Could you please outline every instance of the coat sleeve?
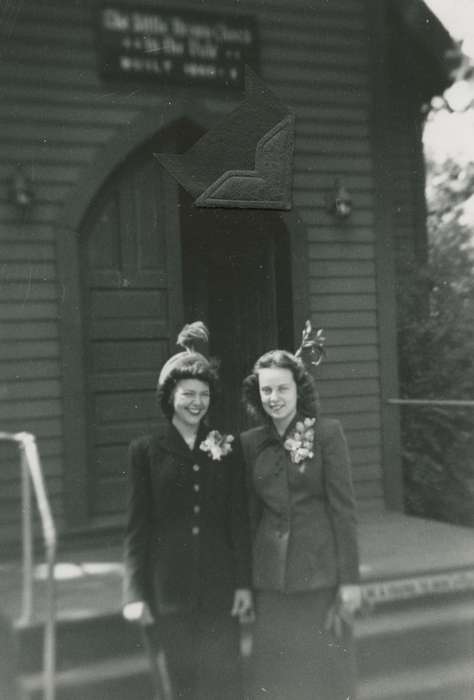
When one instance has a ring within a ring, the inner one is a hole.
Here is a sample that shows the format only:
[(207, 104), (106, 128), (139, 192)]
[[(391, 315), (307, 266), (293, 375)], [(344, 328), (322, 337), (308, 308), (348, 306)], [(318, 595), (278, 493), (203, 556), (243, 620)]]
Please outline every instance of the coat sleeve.
[(128, 454), (129, 472), (127, 515), (124, 544), (124, 564), (123, 605), (131, 602), (148, 600), (147, 589), (147, 571), (151, 522), (151, 490), (148, 453), (145, 444), (140, 439), (131, 443)]
[(234, 555), (236, 588), (251, 588), (251, 550), (249, 517), (247, 491), (245, 484), (245, 474), (243, 453), (241, 447), (240, 442), (237, 438), (234, 444), (233, 457), (231, 465), (231, 493), (230, 516), (230, 526)]
[(336, 555), (339, 584), (357, 583), (359, 579), (359, 560), (357, 536), (356, 508), (351, 476), (351, 470), (349, 454), (346, 440), (340, 422), (335, 420), (326, 421), (321, 433), (324, 478), (331, 522), (336, 542)]
[(261, 519), (263, 510), (262, 503), (255, 490), (253, 483), (253, 461), (249, 441), (244, 435), (240, 435), (240, 444), (243, 456), (245, 475), (245, 483), (246, 487), (249, 516), (251, 542), (254, 542), (259, 523)]

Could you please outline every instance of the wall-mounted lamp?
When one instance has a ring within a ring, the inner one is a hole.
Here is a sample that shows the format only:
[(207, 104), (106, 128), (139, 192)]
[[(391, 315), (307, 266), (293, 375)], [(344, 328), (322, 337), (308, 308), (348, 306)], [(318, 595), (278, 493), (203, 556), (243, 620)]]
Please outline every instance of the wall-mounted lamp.
[(345, 219), (349, 217), (352, 212), (352, 199), (350, 193), (337, 178), (334, 183), (333, 187), (326, 197), (326, 207), (329, 212), (339, 219)]
[(10, 181), (10, 197), (12, 202), (20, 209), (24, 211), (28, 210), (32, 205), (34, 198), (34, 193), (32, 180), (22, 166), (18, 165), (13, 174)]

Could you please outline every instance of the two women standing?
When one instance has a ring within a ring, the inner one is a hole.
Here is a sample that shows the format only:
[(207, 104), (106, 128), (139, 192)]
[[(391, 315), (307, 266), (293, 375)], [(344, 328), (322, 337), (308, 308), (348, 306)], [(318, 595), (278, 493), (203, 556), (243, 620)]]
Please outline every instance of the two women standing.
[[(344, 621), (360, 604), (354, 508), (347, 450), (339, 422), (320, 419), (313, 381), (299, 358), (285, 351), (273, 351), (259, 358), (243, 389), (248, 409), (261, 419), (262, 425), (243, 434), (239, 442), (209, 430), (204, 421), (216, 391), (216, 371), (203, 355), (188, 350), (170, 359), (163, 369), (158, 383), (162, 409), (170, 424), (165, 433), (135, 441), (130, 448), (131, 484), (125, 552), (126, 575), (124, 616), (155, 622), (151, 628), (156, 648), (165, 649), (175, 697), (214, 700), (263, 697), (273, 700), (352, 700), (355, 673), (350, 628)], [(253, 586), (257, 594), (251, 686), (244, 695), (240, 682), (237, 618), (251, 615), (250, 542), (247, 505), (249, 502), (253, 545)], [(244, 468), (249, 492), (245, 494)]]

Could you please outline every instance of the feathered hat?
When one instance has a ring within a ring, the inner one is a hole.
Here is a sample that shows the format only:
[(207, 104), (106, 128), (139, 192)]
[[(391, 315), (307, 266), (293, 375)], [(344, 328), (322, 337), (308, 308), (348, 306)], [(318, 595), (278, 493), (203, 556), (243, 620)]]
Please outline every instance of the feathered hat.
[(162, 387), (165, 382), (172, 372), (176, 370), (185, 370), (187, 366), (193, 365), (197, 362), (201, 363), (204, 369), (210, 366), (207, 356), (209, 347), (209, 331), (201, 320), (185, 325), (178, 336), (176, 344), (185, 350), (172, 356), (164, 365), (161, 370), (158, 380), (158, 388)]

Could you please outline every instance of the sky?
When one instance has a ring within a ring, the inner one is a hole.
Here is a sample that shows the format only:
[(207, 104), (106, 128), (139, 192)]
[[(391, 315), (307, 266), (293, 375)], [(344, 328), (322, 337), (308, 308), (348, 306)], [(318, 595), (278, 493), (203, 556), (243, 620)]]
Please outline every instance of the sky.
[[(427, 153), (440, 159), (450, 156), (464, 161), (468, 160), (474, 163), (474, 108), (464, 112), (450, 114), (443, 110), (439, 112), (427, 122), (424, 133), (424, 142)], [(424, 0), (426, 5), (435, 13), (455, 40), (463, 39), (463, 51), (474, 59), (474, 0)], [(454, 104), (460, 99), (462, 104), (465, 93), (461, 87), (458, 85), (449, 92), (450, 101)]]
[(454, 38), (464, 40), (463, 47), (464, 52), (474, 58), (474, 0), (424, 0), (425, 3), (438, 17)]

